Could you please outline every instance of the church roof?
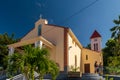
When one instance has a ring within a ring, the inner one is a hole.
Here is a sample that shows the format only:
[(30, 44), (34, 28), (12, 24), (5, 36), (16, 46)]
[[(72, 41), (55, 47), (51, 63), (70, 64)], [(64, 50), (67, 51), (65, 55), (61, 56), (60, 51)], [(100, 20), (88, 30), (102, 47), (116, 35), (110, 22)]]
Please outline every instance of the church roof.
[(90, 39), (98, 37), (101, 37), (101, 35), (95, 30), (90, 38)]

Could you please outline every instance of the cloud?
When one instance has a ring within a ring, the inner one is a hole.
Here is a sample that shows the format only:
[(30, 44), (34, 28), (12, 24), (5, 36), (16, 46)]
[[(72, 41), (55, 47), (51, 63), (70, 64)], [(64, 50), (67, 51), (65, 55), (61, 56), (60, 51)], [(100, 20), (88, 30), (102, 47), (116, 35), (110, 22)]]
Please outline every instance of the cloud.
[(42, 4), (38, 2), (36, 2), (36, 5), (41, 8), (42, 6)]
[(45, 7), (45, 4), (40, 2), (36, 2), (36, 4), (39, 8), (44, 7)]

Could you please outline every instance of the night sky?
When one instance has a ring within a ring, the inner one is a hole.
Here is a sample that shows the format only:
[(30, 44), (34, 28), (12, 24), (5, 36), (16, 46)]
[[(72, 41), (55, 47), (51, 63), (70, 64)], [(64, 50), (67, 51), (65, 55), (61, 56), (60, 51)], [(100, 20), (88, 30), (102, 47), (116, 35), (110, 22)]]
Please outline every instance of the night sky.
[(101, 34), (102, 38), (102, 47), (104, 47), (106, 42), (110, 37), (111, 35), (110, 28), (111, 28), (116, 25), (113, 22), (114, 19), (118, 19), (118, 17), (120, 14), (120, 0), (0, 0), (0, 34), (2, 34), (6, 32), (9, 34), (10, 34), (14, 33), (16, 38), (20, 38), (22, 37), (34, 27), (34, 24), (40, 17), (41, 14), (43, 19), (44, 18), (48, 20), (49, 24), (53, 24), (61, 26), (63, 26), (71, 28), (74, 33), (79, 40), (83, 46), (85, 46), (90, 43), (90, 37), (92, 34), (94, 30), (96, 30)]

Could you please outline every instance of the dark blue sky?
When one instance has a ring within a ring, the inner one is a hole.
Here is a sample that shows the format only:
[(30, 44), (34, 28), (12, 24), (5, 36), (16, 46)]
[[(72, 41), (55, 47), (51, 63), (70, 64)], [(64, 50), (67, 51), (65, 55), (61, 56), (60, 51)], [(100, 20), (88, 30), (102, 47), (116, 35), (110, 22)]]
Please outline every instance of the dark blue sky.
[[(94, 30), (96, 29), (102, 36), (103, 48), (105, 45), (106, 41), (110, 38), (111, 34), (111, 32), (109, 31), (111, 27), (116, 26), (112, 23), (114, 19), (118, 19), (118, 17), (120, 14), (120, 0), (0, 0), (0, 33), (2, 34), (6, 32), (10, 34), (15, 33), (15, 37), (19, 38), (23, 36), (34, 27), (34, 23), (39, 19), (40, 14), (49, 21), (49, 24), (54, 24), (62, 26), (70, 27), (77, 37), (83, 46), (86, 46), (90, 41), (89, 39)], [(96, 1), (96, 3), (91, 6), (90, 6), (77, 14), (76, 15), (75, 13), (84, 8), (93, 2)], [(74, 13), (75, 15), (71, 17), (69, 16), (73, 15)]]

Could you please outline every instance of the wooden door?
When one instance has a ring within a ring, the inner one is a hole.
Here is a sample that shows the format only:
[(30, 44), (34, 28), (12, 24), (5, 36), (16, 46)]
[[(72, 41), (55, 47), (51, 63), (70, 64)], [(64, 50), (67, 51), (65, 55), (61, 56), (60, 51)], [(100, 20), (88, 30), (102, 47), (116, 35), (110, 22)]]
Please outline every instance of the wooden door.
[(84, 69), (85, 73), (90, 73), (90, 64), (84, 64)]

